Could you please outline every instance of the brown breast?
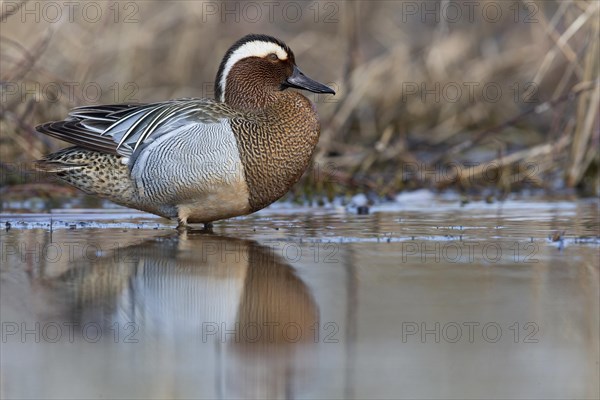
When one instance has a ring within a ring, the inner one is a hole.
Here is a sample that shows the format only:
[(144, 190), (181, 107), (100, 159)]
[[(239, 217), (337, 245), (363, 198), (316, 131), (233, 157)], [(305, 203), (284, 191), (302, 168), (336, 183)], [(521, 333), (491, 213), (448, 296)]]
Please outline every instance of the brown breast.
[(231, 123), (233, 131), (236, 136), (240, 157), (242, 161), (249, 192), (249, 201), (252, 212), (262, 209), (283, 196), (299, 179), (307, 168), (319, 137), (320, 127), (318, 116), (311, 102), (298, 92), (284, 91), (277, 94), (277, 99), (261, 110), (249, 113), (243, 118), (232, 118)]

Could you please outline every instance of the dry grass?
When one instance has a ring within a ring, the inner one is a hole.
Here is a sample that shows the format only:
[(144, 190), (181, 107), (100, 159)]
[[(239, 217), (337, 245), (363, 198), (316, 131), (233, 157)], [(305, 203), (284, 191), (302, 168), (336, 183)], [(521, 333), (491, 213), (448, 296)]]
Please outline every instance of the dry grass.
[[(294, 193), (334, 195), (368, 190), (385, 196), (416, 187), (472, 189), (493, 188), (503, 193), (528, 186), (552, 190), (578, 187), (585, 193), (598, 194), (599, 135), (599, 1), (477, 1), (470, 20), (466, 3), (443, 0), (439, 3), (380, 1), (282, 3), (272, 10), (258, 1), (262, 17), (240, 3), (187, 1), (166, 3), (153, 1), (119, 3), (119, 15), (101, 1), (102, 18), (94, 22), (86, 21), (78, 11), (71, 22), (64, 8), (61, 20), (49, 21), (53, 15), (41, 15), (39, 23), (22, 9), (33, 10), (39, 2), (12, 2), (9, 10), (2, 4), (3, 21), (0, 36), (2, 95), (0, 114), (0, 154), (4, 171), (12, 170), (64, 145), (34, 133), (33, 127), (40, 122), (64, 118), (69, 108), (92, 102), (155, 101), (185, 96), (209, 97), (220, 58), (232, 41), (249, 32), (267, 33), (282, 38), (294, 49), (299, 66), (310, 76), (335, 85), (339, 94), (334, 98), (312, 95), (322, 117), (322, 135), (313, 169), (306, 174)], [(16, 179), (5, 171), (2, 184), (22, 183), (29, 179)], [(418, 7), (438, 8), (439, 22)], [(488, 18), (498, 6), (503, 16), (495, 20)], [(303, 15), (297, 22), (291, 20), (298, 5)], [(463, 13), (459, 19), (451, 12), (458, 9)], [(124, 22), (130, 13), (137, 22)], [(218, 15), (225, 10), (234, 10), (232, 14)], [(289, 19), (281, 16), (287, 6)]]

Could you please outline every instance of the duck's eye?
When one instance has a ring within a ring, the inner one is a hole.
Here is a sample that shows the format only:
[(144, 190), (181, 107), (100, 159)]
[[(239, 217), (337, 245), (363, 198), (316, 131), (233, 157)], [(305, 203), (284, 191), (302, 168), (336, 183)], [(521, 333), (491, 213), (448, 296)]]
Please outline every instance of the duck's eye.
[(277, 61), (279, 60), (278, 56), (274, 53), (270, 53), (267, 57), (272, 61)]

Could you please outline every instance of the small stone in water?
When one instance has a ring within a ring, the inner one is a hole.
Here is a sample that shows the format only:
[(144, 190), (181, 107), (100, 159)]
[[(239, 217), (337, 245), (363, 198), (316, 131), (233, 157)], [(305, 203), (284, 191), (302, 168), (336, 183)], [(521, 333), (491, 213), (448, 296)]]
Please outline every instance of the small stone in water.
[(361, 206), (357, 207), (357, 214), (360, 215), (368, 215), (369, 213), (369, 207), (365, 205), (366, 206)]

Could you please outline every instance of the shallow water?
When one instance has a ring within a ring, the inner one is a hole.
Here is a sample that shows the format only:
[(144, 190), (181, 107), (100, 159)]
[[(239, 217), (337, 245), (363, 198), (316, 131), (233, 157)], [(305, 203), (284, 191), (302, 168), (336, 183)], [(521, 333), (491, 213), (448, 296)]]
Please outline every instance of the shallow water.
[(363, 216), (341, 210), (277, 206), (252, 216), (216, 223), (213, 234), (190, 232), (178, 235), (165, 221), (146, 214), (111, 210), (58, 210), (50, 214), (1, 215), (1, 245), (0, 293), (2, 326), (0, 392), (2, 398), (174, 398), (290, 397), (297, 398), (599, 398), (599, 232), (598, 201), (471, 203), (465, 206), (437, 200), (408, 205), (382, 205)]

